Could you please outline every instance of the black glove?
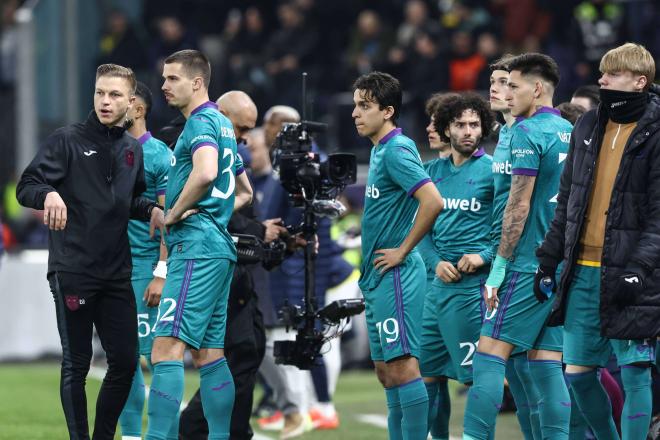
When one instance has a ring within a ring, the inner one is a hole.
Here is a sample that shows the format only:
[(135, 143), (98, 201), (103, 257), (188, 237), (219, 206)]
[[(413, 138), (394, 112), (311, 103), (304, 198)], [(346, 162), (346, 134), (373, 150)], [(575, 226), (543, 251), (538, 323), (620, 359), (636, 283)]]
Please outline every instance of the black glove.
[(543, 303), (550, 298), (550, 296), (556, 292), (557, 286), (555, 278), (556, 268), (547, 266), (539, 265), (534, 278), (533, 290), (536, 298), (540, 303)]
[(632, 263), (626, 267), (625, 271), (618, 278), (613, 293), (613, 301), (621, 307), (635, 303), (635, 300), (644, 289), (645, 287), (645, 279), (650, 272), (651, 271), (638, 264)]

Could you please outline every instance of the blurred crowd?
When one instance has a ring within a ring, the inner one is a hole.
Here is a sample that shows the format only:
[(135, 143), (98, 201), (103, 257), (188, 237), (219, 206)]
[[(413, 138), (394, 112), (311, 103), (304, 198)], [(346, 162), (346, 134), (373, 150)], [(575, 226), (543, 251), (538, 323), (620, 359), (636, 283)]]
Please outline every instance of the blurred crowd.
[[(177, 115), (159, 94), (163, 58), (177, 50), (193, 48), (202, 50), (212, 62), (213, 72), (210, 95), (216, 97), (230, 89), (243, 90), (253, 98), (260, 110), (279, 104), (300, 108), (300, 73), (307, 71), (313, 119), (329, 122), (335, 135), (323, 143), (330, 152), (333, 143), (353, 147), (362, 161), (368, 158), (368, 146), (356, 138), (350, 115), (351, 102), (347, 92), (358, 75), (374, 70), (385, 70), (400, 79), (405, 92), (403, 116), (399, 122), (424, 151), (426, 119), (424, 103), (431, 94), (442, 91), (487, 90), (489, 75), (488, 64), (503, 54), (540, 50), (556, 59), (561, 69), (562, 79), (556, 94), (557, 102), (568, 101), (574, 90), (585, 84), (595, 84), (598, 77), (598, 61), (608, 49), (626, 41), (642, 43), (657, 57), (660, 52), (660, 4), (651, 0), (436, 0), (251, 0), (142, 0), (137, 17), (118, 8), (115, 1), (101, 2), (104, 21), (98, 40), (98, 52), (92, 70), (100, 63), (115, 63), (131, 67), (155, 91), (150, 126), (155, 133)], [(44, 245), (47, 237), (37, 218), (21, 209), (15, 202), (13, 179), (0, 179), (2, 206), (0, 213), (10, 228), (9, 244)], [(11, 0), (3, 3), (0, 37), (0, 90), (11, 88), (15, 81), (15, 35), (9, 32), (15, 11), (22, 1)]]

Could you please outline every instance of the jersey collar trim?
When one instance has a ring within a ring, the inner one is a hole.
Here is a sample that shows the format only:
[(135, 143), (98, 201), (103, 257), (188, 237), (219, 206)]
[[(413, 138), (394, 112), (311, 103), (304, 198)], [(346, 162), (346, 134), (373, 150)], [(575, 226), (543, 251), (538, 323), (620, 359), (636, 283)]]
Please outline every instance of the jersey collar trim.
[(474, 158), (478, 158), (482, 157), (485, 153), (485, 151), (483, 147), (481, 147), (473, 153), (472, 157)]
[(144, 145), (148, 140), (152, 138), (152, 136), (150, 132), (148, 131), (145, 133), (137, 139), (140, 143), (142, 145)]
[(543, 106), (537, 110), (532, 116), (535, 116), (539, 114), (546, 113), (555, 114), (553, 115), (561, 116), (561, 112), (558, 110), (554, 108), (545, 106)]
[(199, 106), (193, 110), (192, 109), (191, 115), (193, 115), (207, 108), (212, 108), (218, 110), (218, 105), (214, 102), (211, 101), (207, 101)]
[(386, 143), (394, 137), (402, 133), (402, 129), (397, 127), (392, 130), (381, 139), (380, 138), (379, 144), (381, 145)]

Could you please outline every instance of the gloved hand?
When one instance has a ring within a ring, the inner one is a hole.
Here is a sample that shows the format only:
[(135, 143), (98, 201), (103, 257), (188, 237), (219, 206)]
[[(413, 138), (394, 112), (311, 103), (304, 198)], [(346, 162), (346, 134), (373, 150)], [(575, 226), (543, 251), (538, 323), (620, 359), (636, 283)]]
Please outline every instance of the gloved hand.
[(645, 279), (651, 271), (638, 264), (633, 263), (628, 265), (623, 273), (618, 278), (613, 291), (613, 298), (615, 303), (622, 307), (627, 305), (634, 304), (636, 298), (645, 289)]
[(533, 290), (536, 298), (540, 303), (543, 303), (551, 297), (557, 290), (557, 285), (555, 277), (556, 268), (547, 266), (539, 265), (534, 278)]

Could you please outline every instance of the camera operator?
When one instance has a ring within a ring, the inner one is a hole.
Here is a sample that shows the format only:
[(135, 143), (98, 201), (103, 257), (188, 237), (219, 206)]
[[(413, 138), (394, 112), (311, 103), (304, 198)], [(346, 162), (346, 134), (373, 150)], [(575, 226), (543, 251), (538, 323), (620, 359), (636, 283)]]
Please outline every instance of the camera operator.
[[(263, 291), (267, 295), (259, 295), (259, 300), (269, 295), (262, 289), (267, 288), (267, 274), (260, 264), (243, 264), (239, 261), (235, 268), (229, 295), (227, 325), (225, 344), (225, 355), (235, 383), (235, 400), (231, 419), (230, 436), (232, 440), (250, 439), (253, 433), (249, 424), (256, 374), (264, 354), (265, 338), (262, 314), (258, 306), (257, 293)], [(244, 146), (246, 133), (255, 126), (257, 115), (256, 106), (248, 95), (239, 91), (230, 91), (221, 96), (217, 101), (219, 109), (232, 123), (237, 141), (243, 145), (242, 154), (245, 167), (249, 168), (249, 154)], [(251, 205), (233, 213), (228, 225), (229, 232), (256, 236), (268, 243), (278, 238), (287, 230), (277, 225), (277, 221), (260, 223), (255, 216), (256, 203)], [(183, 440), (207, 439), (208, 427), (202, 408), (199, 389), (181, 414), (180, 423), (180, 435)], [(275, 315), (270, 305), (270, 310), (266, 306), (266, 312)]]
[[(309, 398), (306, 386), (308, 380), (305, 372), (289, 365), (276, 365), (271, 347), (276, 340), (291, 339), (295, 336), (295, 332), (287, 333), (281, 323), (267, 332), (267, 351), (260, 371), (269, 385), (274, 389), (278, 408), (284, 415), (284, 425), (281, 438), (291, 438), (311, 428), (307, 414), (309, 407)], [(342, 250), (330, 237), (330, 219), (319, 217), (317, 230), (319, 250), (315, 264), (315, 292), (318, 305), (324, 306), (325, 300), (325, 293), (328, 288), (339, 285), (352, 274), (352, 266), (342, 258)], [(255, 180), (255, 193), (263, 199), (261, 215), (265, 218), (283, 218), (284, 224), (296, 226), (302, 222), (302, 209), (292, 207), (289, 199), (289, 195), (270, 169), (270, 161), (263, 160), (262, 169), (254, 168)], [(304, 266), (304, 257), (299, 254), (283, 262), (281, 267), (270, 274), (271, 296), (276, 310), (280, 310), (284, 305), (302, 306), (305, 289)], [(339, 422), (329, 392), (327, 371), (323, 359), (319, 357), (319, 363), (310, 370), (318, 404), (310, 413), (314, 427), (329, 429), (337, 428)], [(267, 111), (264, 120), (264, 133), (267, 147), (272, 147), (272, 143), (285, 122), (299, 122), (300, 118), (296, 109), (284, 106), (275, 106)], [(312, 151), (317, 150), (313, 144)], [(270, 421), (277, 423), (277, 419)]]

